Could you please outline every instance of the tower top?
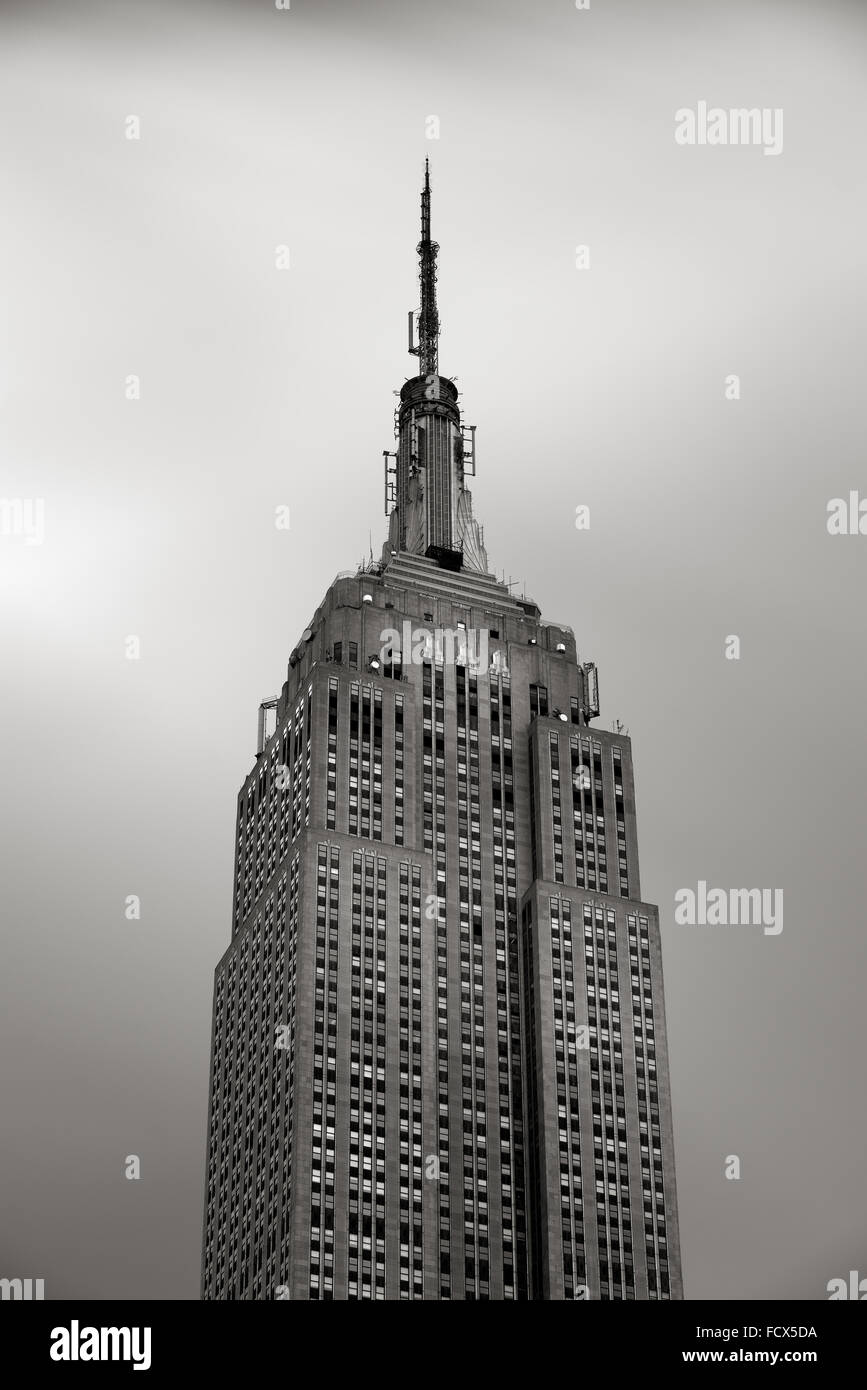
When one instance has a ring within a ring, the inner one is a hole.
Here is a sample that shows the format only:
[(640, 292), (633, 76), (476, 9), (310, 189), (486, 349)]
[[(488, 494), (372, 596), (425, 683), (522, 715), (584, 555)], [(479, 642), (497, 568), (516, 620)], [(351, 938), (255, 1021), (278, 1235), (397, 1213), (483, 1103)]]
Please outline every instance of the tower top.
[(397, 450), (384, 452), (385, 511), (389, 518), (389, 538), (384, 549), (384, 560), (402, 551), (435, 559), (441, 567), (452, 570), (464, 569), (487, 575), (487, 558), (480, 526), (474, 519), (467, 479), (475, 473), (475, 427), (463, 424), (456, 384), (439, 374), (438, 359), (439, 318), (436, 302), (436, 258), (440, 246), (431, 238), (431, 193), (429, 164), (426, 159), (421, 199), (421, 238), (418, 244), (420, 291), (420, 309), (408, 313), (409, 352), (419, 358), (419, 373), (403, 383), (396, 415)]
[(414, 345), (412, 341), (412, 325), (410, 321), (410, 335), (409, 352), (419, 357), (419, 375), (425, 377), (438, 374), (438, 342), (440, 325), (436, 302), (436, 258), (439, 248), (438, 244), (431, 239), (431, 194), (428, 158), (426, 159), (424, 184), (421, 195), (421, 239), (418, 244), (420, 289), (420, 308), (418, 316), (418, 341)]

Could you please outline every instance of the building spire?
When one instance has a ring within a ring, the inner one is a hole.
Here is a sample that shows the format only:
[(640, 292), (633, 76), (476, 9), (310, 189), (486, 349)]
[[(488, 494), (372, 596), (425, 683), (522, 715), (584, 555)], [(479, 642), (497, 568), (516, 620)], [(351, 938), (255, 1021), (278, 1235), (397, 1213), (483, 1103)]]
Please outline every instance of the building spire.
[(421, 199), (421, 239), (418, 244), (421, 309), (408, 311), (409, 351), (419, 359), (419, 373), (403, 383), (397, 414), (397, 450), (384, 452), (385, 511), (389, 518), (389, 538), (383, 552), (385, 561), (400, 550), (434, 559), (442, 568), (487, 573), (487, 557), (479, 525), (474, 519), (467, 479), (475, 474), (475, 427), (462, 424), (456, 383), (438, 373), (439, 318), (436, 303), (436, 258), (440, 246), (431, 238), (431, 196), (429, 166), (427, 159)]
[(431, 202), (429, 168), (429, 161), (425, 160), (425, 179), (421, 197), (421, 239), (417, 247), (420, 264), (420, 309), (418, 317), (418, 342), (413, 346), (411, 334), (409, 351), (419, 357), (419, 375), (425, 377), (438, 374), (438, 353), (439, 319), (436, 302), (436, 258), (439, 248), (438, 243), (432, 241), (430, 231), (431, 221), (430, 208)]

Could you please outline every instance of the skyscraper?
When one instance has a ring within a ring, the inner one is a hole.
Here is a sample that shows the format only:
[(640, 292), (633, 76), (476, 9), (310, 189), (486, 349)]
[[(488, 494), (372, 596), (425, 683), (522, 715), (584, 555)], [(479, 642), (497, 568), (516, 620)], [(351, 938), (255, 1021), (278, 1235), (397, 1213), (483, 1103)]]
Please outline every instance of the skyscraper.
[(492, 576), (466, 481), (475, 473), (475, 431), (462, 421), (456, 386), (439, 372), (436, 261), (427, 168), (421, 202), (420, 311), (409, 318), (409, 348), (420, 368), (400, 391), (394, 451), (383, 460), (388, 536), (380, 560), (336, 577), (292, 653), (280, 698), (261, 706), (257, 758), (238, 796), (232, 938), (215, 974), (202, 1287), (205, 1299), (662, 1299), (682, 1297), (658, 909), (641, 901), (630, 739), (590, 725), (599, 715), (597, 669), (579, 658), (571, 627), (543, 620), (538, 606)]

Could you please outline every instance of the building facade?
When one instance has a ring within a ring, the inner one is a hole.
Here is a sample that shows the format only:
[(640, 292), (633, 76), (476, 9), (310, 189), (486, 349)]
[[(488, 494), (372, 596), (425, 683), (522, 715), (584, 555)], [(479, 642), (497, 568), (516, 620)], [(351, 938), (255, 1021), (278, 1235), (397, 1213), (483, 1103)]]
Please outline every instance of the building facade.
[(420, 248), (421, 309), (410, 317), (410, 346), (420, 370), (399, 393), (395, 450), (384, 458), (389, 535), (380, 560), (336, 577), (292, 654), (281, 696), (262, 707), (258, 755), (238, 797), (232, 939), (215, 973), (202, 1282), (204, 1299), (394, 1299), (497, 1300), (670, 1299), (682, 1295), (658, 909), (641, 901), (630, 739), (592, 726), (599, 713), (596, 667), (579, 657), (571, 628), (543, 620), (539, 608), (491, 575), (467, 483), (475, 468), (475, 432), (463, 424), (454, 383), (439, 374), (435, 244), (430, 237), (430, 187), (425, 173)]

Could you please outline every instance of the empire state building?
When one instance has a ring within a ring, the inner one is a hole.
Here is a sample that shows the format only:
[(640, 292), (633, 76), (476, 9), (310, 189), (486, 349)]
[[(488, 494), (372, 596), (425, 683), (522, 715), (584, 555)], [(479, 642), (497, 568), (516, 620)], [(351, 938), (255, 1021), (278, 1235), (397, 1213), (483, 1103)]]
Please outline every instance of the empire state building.
[(400, 390), (394, 450), (383, 458), (388, 537), (379, 559), (335, 578), (292, 652), (281, 694), (260, 707), (257, 757), (238, 795), (231, 941), (215, 971), (201, 1296), (209, 1300), (651, 1300), (682, 1298), (670, 1095), (658, 912), (641, 898), (630, 739), (594, 726), (600, 712), (596, 667), (577, 652), (574, 633), (491, 575), (468, 484), (475, 471), (475, 431), (462, 420), (455, 384), (438, 370), (437, 244), (432, 238), (428, 170), (421, 198), (420, 309), (409, 316), (409, 346), (419, 370)]

